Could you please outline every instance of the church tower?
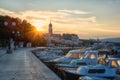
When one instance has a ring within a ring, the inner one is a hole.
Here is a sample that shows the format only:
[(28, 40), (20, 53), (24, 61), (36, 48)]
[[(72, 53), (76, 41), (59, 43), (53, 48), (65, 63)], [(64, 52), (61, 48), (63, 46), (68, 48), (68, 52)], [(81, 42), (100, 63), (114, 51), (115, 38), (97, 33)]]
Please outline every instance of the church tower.
[(53, 33), (51, 20), (50, 19), (49, 30), (48, 31), (50, 36), (52, 36)]

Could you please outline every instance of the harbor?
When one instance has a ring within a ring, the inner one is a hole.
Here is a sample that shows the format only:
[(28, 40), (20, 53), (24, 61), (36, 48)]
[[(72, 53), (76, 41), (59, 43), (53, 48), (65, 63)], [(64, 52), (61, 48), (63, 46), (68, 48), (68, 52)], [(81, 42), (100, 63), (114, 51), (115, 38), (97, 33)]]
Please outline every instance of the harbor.
[(120, 80), (120, 23), (120, 0), (0, 0), (0, 80)]
[[(119, 80), (120, 78), (119, 76), (120, 72), (119, 73), (120, 65), (120, 58), (118, 57), (114, 57), (110, 50), (99, 49), (81, 48), (76, 48), (67, 50), (69, 48), (66, 48), (66, 51), (69, 51), (66, 53), (59, 51), (63, 49), (63, 46), (62, 49), (60, 48), (48, 48), (40, 50), (40, 49), (33, 51), (34, 55), (41, 61), (49, 68), (54, 72), (63, 80)], [(61, 52), (62, 55), (61, 56), (59, 52)], [(57, 53), (56, 50), (58, 50)]]
[(88, 47), (90, 48), (74, 47), (37, 47), (35, 48), (18, 48), (11, 53), (6, 53), (6, 49), (5, 48), (1, 48), (0, 51), (0, 80), (97, 80), (119, 80), (120, 78), (120, 63), (119, 52), (118, 54), (118, 58), (116, 54), (111, 54), (111, 50), (103, 49), (95, 49)]

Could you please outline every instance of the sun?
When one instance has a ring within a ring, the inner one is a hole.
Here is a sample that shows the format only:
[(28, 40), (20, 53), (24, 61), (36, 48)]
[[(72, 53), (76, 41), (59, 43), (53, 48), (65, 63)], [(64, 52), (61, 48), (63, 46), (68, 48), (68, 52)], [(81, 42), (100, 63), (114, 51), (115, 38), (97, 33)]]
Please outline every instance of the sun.
[(40, 22), (36, 21), (32, 24), (37, 28), (38, 31), (43, 31), (42, 24)]

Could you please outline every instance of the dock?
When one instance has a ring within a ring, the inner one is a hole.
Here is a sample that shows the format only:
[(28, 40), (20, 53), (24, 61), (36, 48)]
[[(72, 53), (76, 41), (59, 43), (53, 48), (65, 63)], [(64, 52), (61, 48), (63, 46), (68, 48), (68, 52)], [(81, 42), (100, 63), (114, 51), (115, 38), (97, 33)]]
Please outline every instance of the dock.
[(31, 49), (27, 48), (21, 48), (23, 49), (18, 49), (13, 52), (12, 54), (8, 54), (4, 53), (6, 51), (2, 50), (4, 51), (0, 51), (2, 55), (0, 58), (0, 80), (61, 80), (58, 76), (45, 65), (30, 52)]

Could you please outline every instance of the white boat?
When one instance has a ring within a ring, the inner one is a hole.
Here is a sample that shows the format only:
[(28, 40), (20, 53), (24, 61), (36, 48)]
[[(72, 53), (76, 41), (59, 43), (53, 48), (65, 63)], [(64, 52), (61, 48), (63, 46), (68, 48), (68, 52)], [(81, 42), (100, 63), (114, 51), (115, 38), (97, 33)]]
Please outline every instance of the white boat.
[(60, 57), (62, 57), (58, 55), (54, 53), (55, 54), (47, 54), (46, 56), (40, 57), (41, 60), (45, 62), (49, 60), (55, 59)]
[(42, 57), (47, 55), (49, 53), (46, 51), (41, 51), (35, 55), (38, 57)]
[(98, 62), (98, 55), (99, 51), (95, 50), (88, 50), (90, 51), (86, 51), (85, 54), (80, 57), (80, 59), (74, 59), (68, 64), (61, 64), (63, 63), (59, 64), (56, 64), (56, 66), (60, 68), (60, 67), (64, 67), (65, 68), (66, 67), (67, 68), (71, 67), (69, 68), (76, 68), (80, 66), (91, 65), (96, 65)]
[(70, 61), (74, 59), (78, 59), (81, 58), (82, 54), (87, 50), (70, 50), (65, 56), (48, 61), (51, 63), (70, 63)]
[(55, 48), (49, 48), (51, 49), (46, 49), (42, 51), (41, 51), (35, 55), (37, 56), (37, 57), (43, 61), (51, 60), (57, 58), (61, 57), (60, 54), (61, 53), (62, 55), (63, 51), (61, 49)]
[(85, 52), (80, 58), (81, 59), (74, 59), (70, 61), (72, 62), (68, 63), (64, 64), (66, 63), (62, 63), (56, 64), (56, 68), (57, 67), (61, 69), (63, 66), (64, 69), (68, 68), (66, 69), (71, 68), (78, 68), (79, 66), (92, 65), (96, 65), (97, 64), (99, 59), (104, 58), (105, 58), (108, 52), (109, 51), (99, 50), (89, 50)]
[(96, 77), (107, 78), (112, 79), (116, 77), (117, 75), (117, 73), (120, 69), (120, 59), (118, 58), (109, 58), (99, 61), (99, 64), (94, 66), (92, 65), (86, 66), (82, 66), (77, 69), (78, 70), (75, 70), (71, 69), (73, 70), (68, 69), (70, 70), (65, 70), (62, 72), (64, 76), (68, 77), (70, 79), (68, 80), (73, 80), (73, 79), (77, 80), (80, 76), (91, 76)]

